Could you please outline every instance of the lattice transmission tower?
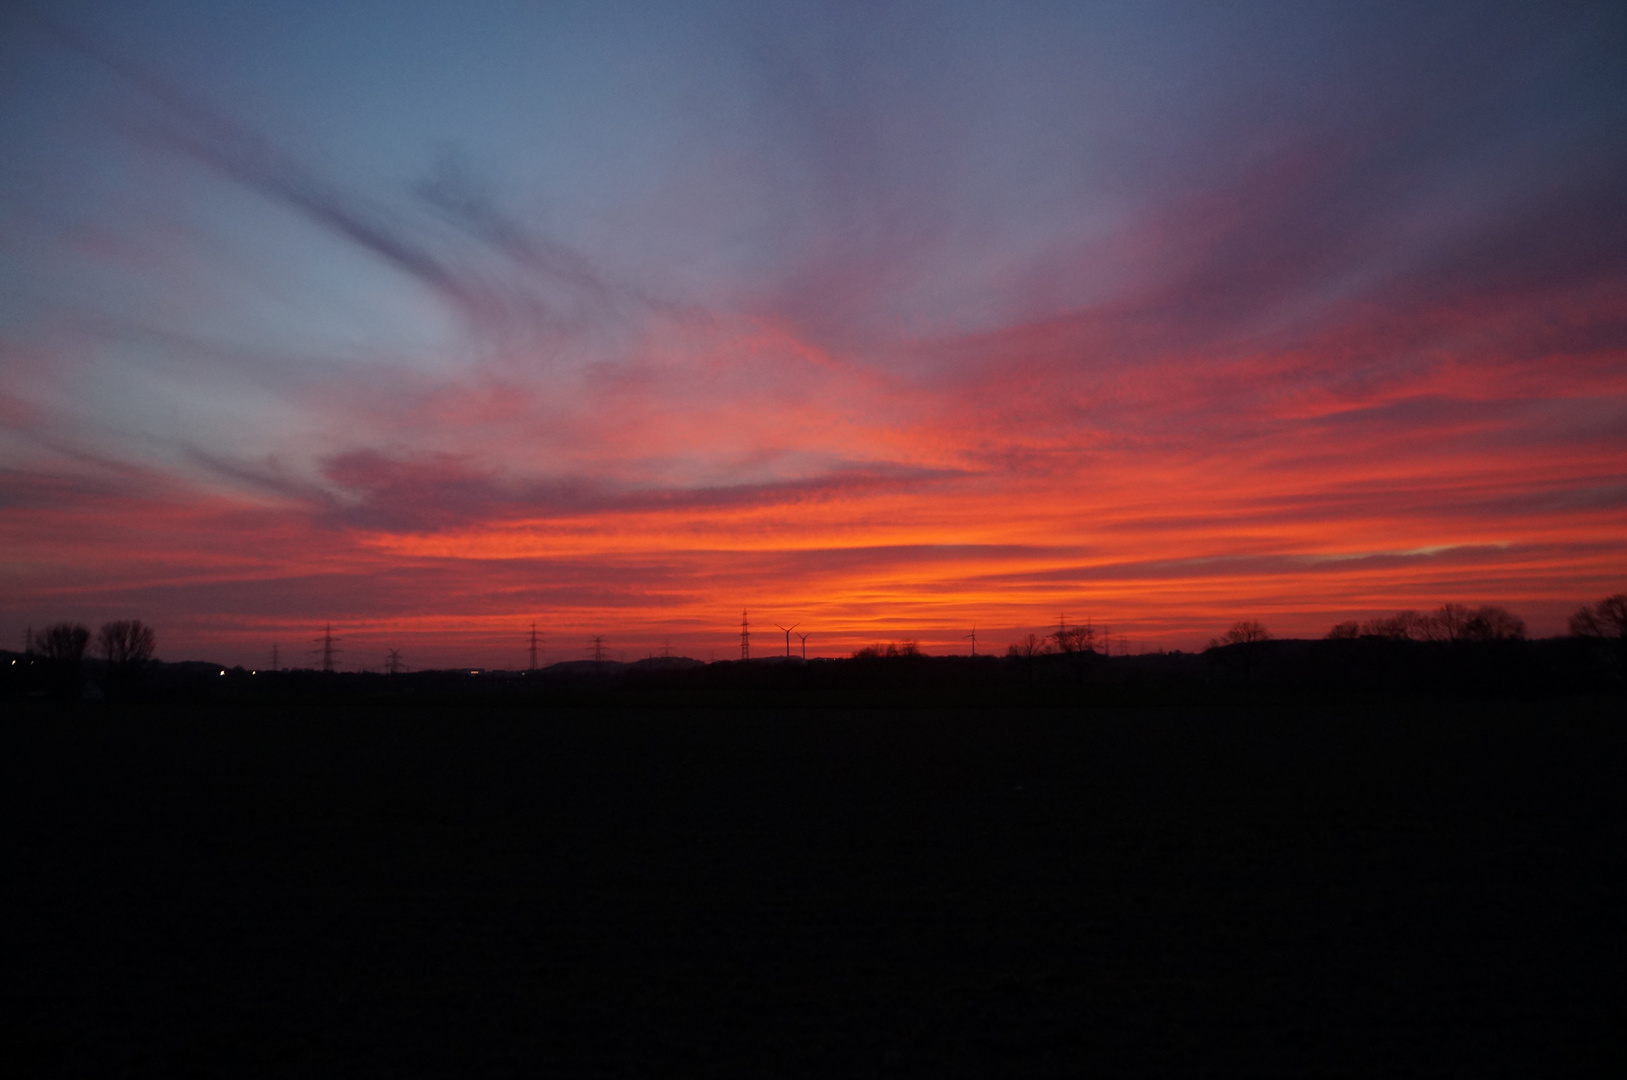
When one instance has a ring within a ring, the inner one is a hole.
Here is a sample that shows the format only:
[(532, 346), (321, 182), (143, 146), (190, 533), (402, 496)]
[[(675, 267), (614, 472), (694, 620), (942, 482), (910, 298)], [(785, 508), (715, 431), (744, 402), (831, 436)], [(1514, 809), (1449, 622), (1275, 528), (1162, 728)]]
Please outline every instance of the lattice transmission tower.
[(331, 624), (326, 624), (322, 637), (312, 640), (319, 647), (310, 650), (312, 655), (321, 655), (321, 670), (325, 672), (333, 671), (334, 656), (345, 650), (336, 647), (335, 643), (343, 639), (334, 637), (331, 630)]

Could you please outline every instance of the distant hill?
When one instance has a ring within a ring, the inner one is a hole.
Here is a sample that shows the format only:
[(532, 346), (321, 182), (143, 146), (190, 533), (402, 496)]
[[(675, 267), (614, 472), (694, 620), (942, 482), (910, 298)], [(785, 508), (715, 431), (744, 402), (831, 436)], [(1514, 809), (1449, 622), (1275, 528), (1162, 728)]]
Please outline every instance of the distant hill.
[(592, 660), (570, 660), (556, 663), (541, 669), (543, 673), (556, 675), (563, 674), (598, 674), (614, 672), (629, 667), (624, 662), (611, 660), (596, 661)]
[(672, 657), (651, 657), (639, 660), (626, 665), (628, 669), (638, 671), (662, 671), (687, 670), (706, 666), (705, 662), (687, 657)]

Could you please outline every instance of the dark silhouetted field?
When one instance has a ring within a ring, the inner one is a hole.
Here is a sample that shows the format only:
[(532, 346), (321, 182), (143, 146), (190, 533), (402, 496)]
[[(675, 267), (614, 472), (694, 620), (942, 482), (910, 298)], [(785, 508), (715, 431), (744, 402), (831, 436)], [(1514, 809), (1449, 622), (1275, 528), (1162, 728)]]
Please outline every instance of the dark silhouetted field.
[(682, 1071), (713, 1075), (1568, 1075), (1619, 1064), (1627, 1018), (1627, 746), (1618, 697), (1509, 704), (1033, 711), (562, 711), (206, 703), (185, 707), (19, 705), (0, 724), (4, 774), (5, 1054), (18, 1076), (637, 1075)]

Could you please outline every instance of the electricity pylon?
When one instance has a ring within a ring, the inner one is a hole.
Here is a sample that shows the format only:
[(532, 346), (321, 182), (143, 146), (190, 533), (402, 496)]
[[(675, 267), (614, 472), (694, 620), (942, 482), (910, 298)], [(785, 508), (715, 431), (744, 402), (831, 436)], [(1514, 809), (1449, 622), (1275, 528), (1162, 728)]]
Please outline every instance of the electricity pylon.
[(274, 642), (271, 654), (271, 671), (280, 671), (280, 656), (279, 645)]
[(536, 671), (538, 666), (538, 649), (539, 635), (534, 621), (531, 625), (529, 637), (529, 671)]
[(399, 674), (403, 667), (402, 660), (402, 656), (399, 649), (388, 649), (386, 661), (386, 670), (388, 674), (393, 675)]
[(321, 647), (310, 651), (313, 655), (320, 654), (322, 662), (322, 671), (327, 672), (333, 671), (333, 659), (335, 654), (344, 651), (335, 647), (334, 643), (341, 639), (333, 637), (330, 623), (325, 628), (323, 636), (312, 641)]
[(740, 635), (741, 641), (741, 660), (749, 660), (750, 656), (749, 645), (749, 623), (747, 620), (747, 612), (743, 609)]
[(596, 663), (602, 662), (604, 658), (604, 650), (603, 646), (604, 640), (604, 636), (592, 636), (592, 646), (593, 658)]
[(793, 624), (793, 627), (787, 628), (776, 624), (777, 628), (781, 629), (785, 634), (786, 657), (791, 658), (790, 636), (792, 631), (801, 624)]

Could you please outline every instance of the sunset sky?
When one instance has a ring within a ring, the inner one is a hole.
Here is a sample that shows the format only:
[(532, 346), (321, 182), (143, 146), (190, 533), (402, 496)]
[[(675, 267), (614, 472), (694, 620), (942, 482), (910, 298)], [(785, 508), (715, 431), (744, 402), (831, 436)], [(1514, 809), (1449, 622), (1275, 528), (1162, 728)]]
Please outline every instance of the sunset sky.
[(18, 649), (28, 625), (138, 617), (156, 626), (161, 658), (300, 665), (324, 623), (342, 638), (344, 667), (377, 669), (392, 646), (413, 666), (523, 666), (533, 620), (547, 661), (583, 658), (597, 633), (615, 656), (737, 656), (740, 611), (750, 609), (756, 652), (784, 649), (776, 624), (801, 623), (811, 656), (912, 637), (930, 652), (992, 651), (1067, 614), (1142, 649), (1198, 647), (1238, 618), (1258, 618), (1279, 636), (1321, 636), (1334, 622), (1453, 601), (1503, 604), (1547, 636), (1581, 603), (1627, 589), (1627, 7), (1610, 3), (915, 3), (55, 2), (0, 12), (0, 644)]

